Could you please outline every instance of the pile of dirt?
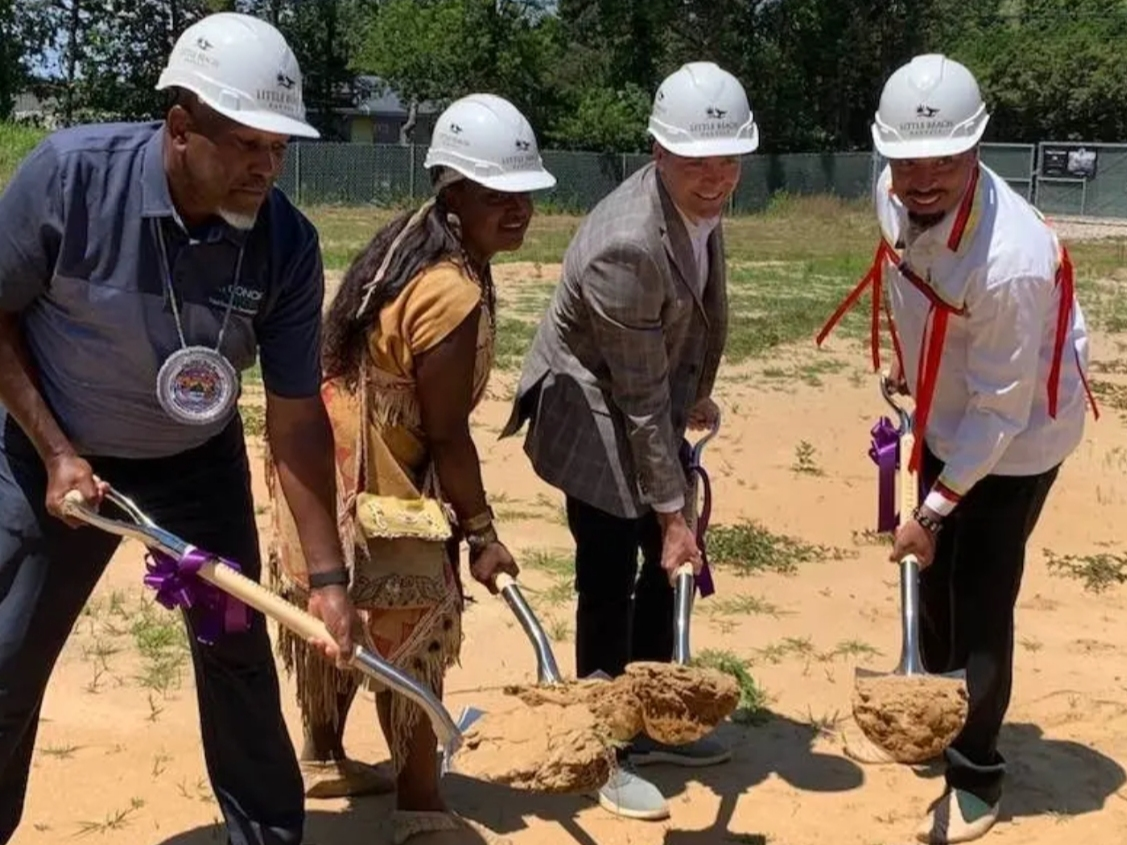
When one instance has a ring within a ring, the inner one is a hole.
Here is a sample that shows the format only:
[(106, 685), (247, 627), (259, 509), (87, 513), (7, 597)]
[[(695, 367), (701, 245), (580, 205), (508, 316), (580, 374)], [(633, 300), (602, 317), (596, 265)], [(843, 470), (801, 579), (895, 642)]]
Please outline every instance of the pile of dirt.
[(739, 699), (739, 688), (733, 676), (718, 670), (656, 662), (638, 662), (627, 665), (625, 677), (632, 682), (633, 688), (641, 703), (641, 716), (646, 733), (656, 741), (672, 745), (678, 745), (696, 741), (709, 733), (736, 709)]
[(582, 704), (565, 705), (546, 702), (534, 707), (519, 705), (507, 711), (487, 713), (465, 731), (462, 746), (451, 761), (453, 769), (468, 776), (522, 790), (543, 793), (578, 793), (594, 791), (606, 784), (615, 761), (614, 754), (604, 730), (590, 709)]
[(595, 680), (575, 680), (547, 686), (508, 686), (504, 692), (517, 697), (531, 707), (540, 707), (546, 704), (564, 706), (580, 704), (585, 706), (591, 711), (604, 734), (616, 742), (629, 742), (643, 730), (642, 705), (632, 679), (624, 676), (611, 681)]
[(853, 713), (857, 724), (869, 740), (882, 749), (898, 762), (911, 764), (927, 761), (942, 753), (963, 727), (967, 713), (968, 701), (964, 683), (955, 679), (932, 676), (908, 676), (888, 675), (857, 679), (853, 697)]
[(613, 680), (578, 680), (543, 686), (513, 685), (503, 691), (520, 702), (510, 710), (487, 713), (466, 731), (463, 745), (452, 761), (454, 768), (465, 775), (523, 790), (547, 793), (591, 792), (605, 784), (615, 763), (614, 744), (628, 742), (644, 731), (658, 742), (677, 744), (691, 742), (714, 730), (738, 705), (739, 691), (734, 679), (719, 671), (671, 664), (642, 662), (628, 665), (625, 674)]
[(591, 710), (605, 735), (617, 742), (628, 742), (643, 731), (657, 741), (669, 744), (682, 744), (697, 740), (709, 733), (735, 710), (739, 699), (738, 685), (730, 675), (716, 670), (656, 662), (637, 662), (628, 665), (624, 675), (612, 680), (578, 680), (547, 686), (511, 686), (505, 690), (530, 706), (582, 704)]

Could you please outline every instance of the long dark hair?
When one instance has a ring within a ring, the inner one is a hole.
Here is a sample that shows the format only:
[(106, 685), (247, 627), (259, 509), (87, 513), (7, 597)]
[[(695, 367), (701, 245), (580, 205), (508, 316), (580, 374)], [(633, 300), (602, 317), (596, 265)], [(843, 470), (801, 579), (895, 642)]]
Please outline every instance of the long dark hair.
[(426, 268), (445, 259), (462, 257), (462, 248), (459, 235), (448, 221), (449, 211), (440, 192), (422, 220), (412, 228), (397, 247), (382, 280), (373, 292), (364, 314), (356, 317), (365, 296), (365, 289), (377, 272), (393, 242), (419, 209), (403, 213), (377, 231), (360, 255), (353, 260), (326, 314), (323, 327), (322, 355), (325, 378), (342, 379), (349, 389), (355, 389), (359, 370), (366, 349), (368, 332), (383, 306), (397, 297), (410, 280)]

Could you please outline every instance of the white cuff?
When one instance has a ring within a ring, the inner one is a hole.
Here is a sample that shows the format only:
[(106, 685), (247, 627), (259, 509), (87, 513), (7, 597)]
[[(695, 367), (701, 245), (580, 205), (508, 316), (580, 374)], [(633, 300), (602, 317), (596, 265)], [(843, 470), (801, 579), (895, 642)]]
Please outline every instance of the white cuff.
[(660, 503), (654, 503), (652, 506), (655, 511), (661, 513), (674, 513), (683, 509), (685, 502), (683, 494), (675, 499)]
[(953, 511), (958, 503), (949, 499), (937, 490), (933, 490), (925, 497), (924, 506), (933, 512), (943, 517), (947, 516)]

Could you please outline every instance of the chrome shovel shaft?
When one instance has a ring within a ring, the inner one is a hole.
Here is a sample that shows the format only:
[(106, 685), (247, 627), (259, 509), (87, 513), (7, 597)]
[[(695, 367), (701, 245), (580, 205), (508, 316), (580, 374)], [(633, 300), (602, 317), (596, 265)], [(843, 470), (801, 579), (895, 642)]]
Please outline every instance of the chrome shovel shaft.
[(563, 679), (557, 664), (547, 636), (516, 582), (509, 576), (503, 573), (497, 577), (497, 585), (502, 596), (518, 620), (533, 646), (536, 655), (538, 684), (560, 684)]
[(685, 666), (691, 661), (690, 642), (690, 631), (692, 610), (695, 590), (694, 577), (691, 565), (685, 564), (677, 571), (675, 583), (674, 662)]
[(915, 556), (907, 555), (900, 563), (900, 587), (902, 638), (901, 653), (896, 673), (907, 675), (925, 674), (919, 644), (919, 569)]

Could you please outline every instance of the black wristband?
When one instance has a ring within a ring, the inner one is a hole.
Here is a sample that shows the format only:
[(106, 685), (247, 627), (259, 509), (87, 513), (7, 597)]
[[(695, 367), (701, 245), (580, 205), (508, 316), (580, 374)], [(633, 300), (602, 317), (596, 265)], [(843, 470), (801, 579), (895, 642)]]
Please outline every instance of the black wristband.
[(310, 589), (317, 589), (329, 586), (339, 585), (347, 587), (350, 580), (348, 570), (344, 568), (322, 572), (317, 572), (309, 573), (308, 580)]
[(921, 526), (934, 535), (938, 533), (942, 526), (941, 522), (924, 513), (918, 506), (913, 510), (912, 515), (913, 519), (918, 522)]

